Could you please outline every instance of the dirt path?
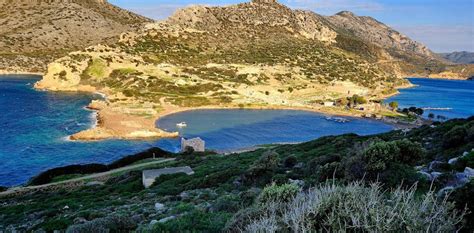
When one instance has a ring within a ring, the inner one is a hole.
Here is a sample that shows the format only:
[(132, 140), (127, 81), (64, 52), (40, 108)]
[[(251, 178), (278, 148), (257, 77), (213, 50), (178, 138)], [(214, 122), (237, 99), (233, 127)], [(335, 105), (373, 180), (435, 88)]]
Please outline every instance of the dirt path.
[(81, 177), (63, 181), (52, 183), (41, 185), (12, 188), (4, 192), (0, 192), (0, 197), (3, 197), (11, 195), (33, 191), (41, 190), (58, 186), (66, 186), (70, 184), (76, 184), (84, 181), (89, 180), (95, 179), (111, 175), (116, 173), (128, 171), (153, 165), (169, 162), (175, 160), (173, 157), (168, 159), (164, 159), (157, 161), (155, 161), (139, 164), (128, 166), (112, 170), (105, 172), (88, 175)]

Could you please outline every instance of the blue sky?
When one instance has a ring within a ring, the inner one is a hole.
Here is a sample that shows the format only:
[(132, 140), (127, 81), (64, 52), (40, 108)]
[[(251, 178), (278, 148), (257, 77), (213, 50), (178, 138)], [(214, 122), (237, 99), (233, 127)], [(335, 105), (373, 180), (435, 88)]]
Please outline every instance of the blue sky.
[[(359, 15), (371, 16), (384, 23), (396, 29), (412, 38), (425, 44), (435, 52), (446, 52), (466, 50), (474, 52), (474, 0), (279, 0), (279, 2), (291, 7), (291, 8), (308, 9), (320, 14), (327, 15), (331, 15), (343, 10), (347, 10), (352, 11)], [(178, 8), (193, 4), (216, 5), (227, 5), (247, 1), (245, 0), (136, 0), (109, 0), (109, 2), (154, 19), (163, 19), (170, 15)]]

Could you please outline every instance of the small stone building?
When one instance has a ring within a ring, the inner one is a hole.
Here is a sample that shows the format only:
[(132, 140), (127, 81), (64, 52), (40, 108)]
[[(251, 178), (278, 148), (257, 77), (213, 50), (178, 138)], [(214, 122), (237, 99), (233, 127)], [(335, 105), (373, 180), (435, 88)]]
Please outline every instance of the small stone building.
[(160, 169), (148, 170), (144, 170), (142, 174), (142, 181), (145, 188), (149, 187), (155, 182), (156, 178), (161, 177), (159, 176), (167, 174), (171, 174), (186, 173), (184, 174), (190, 175), (194, 174), (194, 171), (188, 166), (184, 167), (180, 167), (168, 168)]
[(198, 137), (196, 138), (195, 138), (187, 140), (184, 138), (181, 139), (181, 152), (186, 152), (188, 147), (192, 148), (195, 152), (204, 152), (205, 150), (205, 141)]

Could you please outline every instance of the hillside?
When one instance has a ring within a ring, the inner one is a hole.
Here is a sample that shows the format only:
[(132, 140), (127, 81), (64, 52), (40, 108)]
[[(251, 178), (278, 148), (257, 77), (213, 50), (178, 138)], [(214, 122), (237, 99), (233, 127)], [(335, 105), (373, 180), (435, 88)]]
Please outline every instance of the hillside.
[(59, 0), (20, 0), (16, 1), (0, 0), (0, 71), (21, 72), (45, 72), (47, 64), (71, 51), (80, 50), (92, 45), (115, 42), (121, 33), (129, 31), (136, 31), (141, 28), (142, 24), (151, 20), (119, 8), (110, 4), (105, 0), (73, 0), (69, 1)]
[(352, 35), (365, 41), (376, 45), (386, 50), (390, 53), (397, 51), (408, 54), (427, 58), (433, 60), (437, 59), (432, 51), (431, 51), (424, 45), (411, 39), (397, 31), (371, 17), (362, 16), (358, 16), (351, 12), (344, 11), (338, 13), (335, 15), (327, 17), (328, 21), (333, 24), (339, 29), (341, 33), (345, 33)]
[[(221, 7), (193, 6), (179, 10), (165, 21), (148, 24), (143, 32), (123, 34), (117, 43), (108, 46), (100, 45), (72, 53), (51, 63), (43, 80), (36, 84), (36, 88), (60, 91), (82, 91), (101, 92), (108, 96), (108, 102), (94, 102), (91, 108), (99, 111), (99, 127), (73, 135), (72, 139), (91, 140), (114, 138), (142, 138), (172, 136), (177, 134), (163, 132), (155, 129), (154, 123), (157, 118), (167, 114), (198, 108), (280, 108), (301, 109), (352, 116), (397, 116), (380, 104), (380, 100), (396, 93), (397, 88), (410, 86), (402, 77), (417, 76), (467, 77), (473, 69), (450, 67), (435, 56), (428, 49), (369, 17), (358, 17), (350, 13), (344, 12), (332, 17), (324, 17), (309, 11), (293, 10), (273, 0), (254, 0), (250, 2)], [(348, 99), (358, 99), (364, 106), (347, 110)], [(325, 101), (336, 103), (337, 107), (328, 108), (322, 105)]]
[(444, 58), (452, 62), (460, 64), (474, 64), (474, 53), (472, 52), (471, 52), (464, 51), (460, 52), (445, 53), (439, 54)]
[[(327, 231), (336, 233), (349, 228), (359, 232), (458, 232), (472, 232), (474, 224), (474, 203), (471, 198), (474, 193), (473, 170), (474, 160), (474, 119), (453, 120), (407, 131), (394, 131), (384, 134), (368, 136), (347, 135), (326, 137), (305, 143), (294, 145), (268, 146), (255, 151), (229, 155), (221, 155), (210, 153), (171, 154), (155, 149), (116, 162), (110, 165), (138, 164), (136, 158), (144, 159), (143, 164), (155, 156), (163, 158), (175, 157), (175, 161), (79, 182), (67, 182), (63, 185), (23, 193), (19, 195), (0, 196), (0, 231), (23, 231), (28, 232), (42, 229), (48, 232), (67, 229), (71, 232), (238, 232), (242, 228), (250, 232), (267, 232), (273, 229), (290, 229), (294, 233), (298, 227), (306, 227), (311, 232)], [(75, 180), (91, 171), (101, 172), (103, 165), (91, 164), (54, 169), (37, 177), (35, 182), (48, 181)], [(190, 176), (183, 174), (165, 175), (157, 179), (152, 187), (145, 189), (142, 184), (142, 170), (146, 169), (189, 166), (196, 172)], [(271, 226), (268, 231), (250, 230), (260, 226)], [(445, 203), (442, 198), (447, 191), (453, 191)], [(466, 216), (461, 215), (465, 207), (469, 208)], [(277, 211), (271, 211), (273, 207), (282, 207)], [(365, 183), (356, 183), (363, 178)], [(378, 185), (369, 185), (377, 180)], [(272, 221), (272, 216), (280, 221)], [(402, 183), (401, 189), (395, 190)]]
[(396, 92), (394, 88), (406, 85), (406, 81), (398, 78), (394, 73), (386, 71), (364, 57), (336, 46), (338, 34), (327, 25), (325, 19), (311, 12), (294, 10), (272, 1), (255, 1), (224, 7), (213, 7), (195, 6), (179, 10), (166, 21), (147, 25), (144, 33), (128, 33), (122, 36), (118, 43), (108, 46), (94, 46), (82, 51), (75, 52), (52, 63), (44, 79), (35, 86), (41, 89), (75, 91), (100, 91), (108, 96), (108, 102), (95, 102), (91, 108), (99, 110), (99, 128), (74, 135), (72, 139), (137, 138), (164, 136), (163, 132), (155, 132), (153, 121), (162, 115), (195, 108), (298, 108), (319, 111), (329, 111), (345, 115), (382, 114), (384, 110), (377, 104), (368, 105), (369, 112), (352, 112), (344, 110), (344, 105), (339, 108), (322, 109), (321, 103), (325, 101), (335, 101), (356, 95), (375, 100)]

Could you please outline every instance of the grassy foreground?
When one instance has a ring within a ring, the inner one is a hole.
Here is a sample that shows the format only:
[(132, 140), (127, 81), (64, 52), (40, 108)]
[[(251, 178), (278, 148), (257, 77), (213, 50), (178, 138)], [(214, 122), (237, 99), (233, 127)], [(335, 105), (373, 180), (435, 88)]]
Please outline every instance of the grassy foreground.
[[(474, 117), (467, 120), (454, 120), (412, 130), (408, 132), (397, 131), (371, 136), (346, 135), (323, 138), (302, 144), (274, 146), (251, 152), (224, 156), (210, 153), (193, 153), (174, 155), (178, 160), (155, 167), (191, 166), (195, 172), (191, 177), (183, 174), (161, 176), (150, 189), (143, 189), (140, 171), (133, 171), (112, 176), (102, 184), (88, 185), (76, 188), (65, 187), (53, 190), (0, 198), (0, 231), (16, 229), (21, 231), (44, 230), (49, 232), (55, 230), (66, 230), (70, 232), (127, 232), (131, 231), (162, 232), (174, 232), (267, 231), (337, 231), (343, 229), (350, 232), (401, 231), (451, 232), (461, 228), (461, 232), (471, 232), (474, 221), (472, 213), (465, 211), (465, 207), (474, 208), (470, 198), (474, 193), (474, 182), (470, 181), (453, 189), (448, 197), (438, 190), (450, 186), (456, 175), (467, 167), (474, 167), (474, 153), (463, 153), (474, 149)], [(417, 166), (424, 166), (440, 173), (433, 182), (417, 170)], [(460, 157), (456, 163), (448, 164), (448, 159)], [(370, 215), (364, 215), (361, 210), (368, 210)]]

